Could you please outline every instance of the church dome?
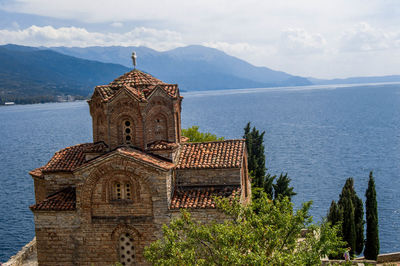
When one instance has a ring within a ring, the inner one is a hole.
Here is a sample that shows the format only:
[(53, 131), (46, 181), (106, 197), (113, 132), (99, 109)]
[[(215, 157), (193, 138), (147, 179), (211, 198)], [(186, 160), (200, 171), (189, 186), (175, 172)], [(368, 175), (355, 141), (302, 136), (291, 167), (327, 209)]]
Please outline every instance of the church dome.
[(179, 98), (179, 90), (177, 84), (169, 84), (162, 81), (149, 74), (139, 70), (135, 69), (117, 78), (113, 81), (107, 85), (96, 86), (94, 95), (96, 95), (96, 91), (102, 97), (103, 101), (109, 101), (114, 98), (118, 91), (125, 90), (129, 91), (133, 95), (140, 101), (146, 101), (148, 97), (156, 88), (160, 88), (165, 91), (167, 95), (173, 98)]
[(135, 69), (117, 78), (108, 85), (111, 87), (121, 87), (125, 86), (134, 87), (138, 87), (156, 85), (167, 84), (149, 74), (136, 69)]

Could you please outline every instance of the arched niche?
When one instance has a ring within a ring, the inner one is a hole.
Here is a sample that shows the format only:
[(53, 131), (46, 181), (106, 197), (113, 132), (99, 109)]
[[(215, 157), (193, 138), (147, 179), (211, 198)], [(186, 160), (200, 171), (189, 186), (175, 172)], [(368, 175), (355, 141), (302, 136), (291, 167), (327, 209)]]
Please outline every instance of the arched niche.
[[(90, 219), (94, 217), (136, 217), (140, 216), (147, 217), (153, 217), (153, 212), (152, 196), (154, 193), (152, 187), (148, 184), (147, 179), (136, 175), (132, 172), (126, 169), (122, 170), (118, 163), (122, 160), (111, 160), (103, 165), (99, 166), (91, 173), (82, 187), (81, 200), (81, 208), (84, 216)], [(114, 197), (115, 193), (113, 185), (119, 184), (130, 184), (129, 197), (119, 199)], [(136, 166), (129, 166), (130, 170), (136, 168)]]
[(146, 114), (145, 120), (145, 124), (146, 132), (145, 131), (146, 139), (146, 144), (161, 140), (168, 141), (175, 141), (175, 129), (174, 116), (170, 109), (164, 106), (156, 105)]
[(125, 224), (119, 224), (113, 231), (111, 235), (111, 239), (115, 244), (115, 248), (119, 262), (123, 265), (135, 265), (137, 262), (138, 247), (139, 249), (142, 237), (138, 230), (132, 226)]

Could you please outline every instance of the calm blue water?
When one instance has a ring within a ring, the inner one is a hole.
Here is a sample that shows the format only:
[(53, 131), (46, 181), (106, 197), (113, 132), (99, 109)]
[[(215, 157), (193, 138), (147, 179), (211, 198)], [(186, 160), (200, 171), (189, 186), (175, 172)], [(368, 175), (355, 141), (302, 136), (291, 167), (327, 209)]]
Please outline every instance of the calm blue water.
[[(266, 131), (265, 142), (268, 168), (271, 173), (276, 174), (288, 172), (295, 190), (298, 194), (293, 200), (297, 206), (304, 201), (313, 200), (312, 214), (317, 221), (325, 215), (333, 199), (337, 200), (345, 179), (351, 176), (355, 179), (356, 191), (363, 199), (367, 184), (369, 171), (374, 170), (378, 199), (381, 247), (381, 253), (400, 251), (400, 85), (380, 85), (342, 88), (328, 87), (311, 87), (187, 93), (184, 96), (182, 116), (183, 126), (199, 125), (202, 131), (209, 131), (227, 138), (242, 138), (244, 125), (249, 121), (259, 129)], [(33, 217), (28, 207), (34, 202), (33, 183), (28, 171), (46, 163), (55, 151), (74, 144), (91, 141), (91, 121), (87, 104), (82, 102), (0, 107), (0, 226), (0, 261), (4, 261), (14, 254), (34, 236)]]

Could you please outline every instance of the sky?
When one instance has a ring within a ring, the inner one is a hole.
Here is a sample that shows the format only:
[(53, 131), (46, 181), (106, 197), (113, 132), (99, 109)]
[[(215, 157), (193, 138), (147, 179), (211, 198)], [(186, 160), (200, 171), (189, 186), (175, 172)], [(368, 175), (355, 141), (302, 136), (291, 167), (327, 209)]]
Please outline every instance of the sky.
[(400, 0), (257, 0), (148, 0), (144, 1), (130, 0), (0, 0), (0, 44), (11, 43), (32, 46), (60, 46), (77, 47), (118, 45), (125, 46), (145, 46), (160, 51), (196, 44), (216, 48), (258, 66), (264, 66), (299, 76), (322, 78), (338, 78), (364, 76), (400, 75)]

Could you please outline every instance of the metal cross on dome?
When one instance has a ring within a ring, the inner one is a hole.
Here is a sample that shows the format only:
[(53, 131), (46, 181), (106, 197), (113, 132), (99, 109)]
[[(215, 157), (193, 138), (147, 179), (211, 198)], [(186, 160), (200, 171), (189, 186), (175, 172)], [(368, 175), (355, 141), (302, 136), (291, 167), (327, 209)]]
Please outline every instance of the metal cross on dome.
[(136, 68), (136, 59), (137, 57), (135, 52), (132, 52), (132, 56), (131, 56), (134, 68), (135, 70)]

